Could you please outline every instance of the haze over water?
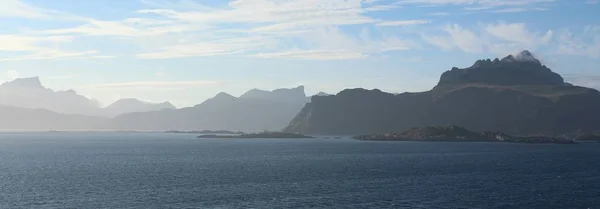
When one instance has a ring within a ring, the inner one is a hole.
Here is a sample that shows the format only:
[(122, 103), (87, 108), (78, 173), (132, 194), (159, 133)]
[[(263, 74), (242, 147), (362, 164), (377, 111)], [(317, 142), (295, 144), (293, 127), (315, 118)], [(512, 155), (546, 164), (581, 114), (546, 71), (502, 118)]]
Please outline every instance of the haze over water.
[(283, 139), (197, 140), (191, 135), (132, 133), (30, 133), (6, 134), (0, 135), (0, 208), (282, 208), (286, 207), (305, 208), (597, 208), (600, 204), (600, 166), (600, 144), (555, 145), (492, 143), (465, 143), (369, 142), (346, 139), (315, 139), (287, 140)]

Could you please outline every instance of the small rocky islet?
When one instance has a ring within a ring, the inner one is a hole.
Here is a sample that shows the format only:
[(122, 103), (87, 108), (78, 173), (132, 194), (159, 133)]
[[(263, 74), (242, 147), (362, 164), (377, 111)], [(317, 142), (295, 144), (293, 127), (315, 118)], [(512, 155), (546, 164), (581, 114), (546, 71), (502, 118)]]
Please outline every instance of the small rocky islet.
[(432, 126), (412, 128), (403, 132), (395, 132), (383, 134), (371, 134), (355, 136), (354, 139), (368, 141), (412, 141), (435, 142), (498, 142), (521, 143), (527, 143), (546, 144), (550, 143), (557, 144), (572, 144), (576, 143), (574, 140), (562, 137), (544, 136), (513, 136), (499, 132), (474, 132), (462, 127), (451, 125), (449, 126)]

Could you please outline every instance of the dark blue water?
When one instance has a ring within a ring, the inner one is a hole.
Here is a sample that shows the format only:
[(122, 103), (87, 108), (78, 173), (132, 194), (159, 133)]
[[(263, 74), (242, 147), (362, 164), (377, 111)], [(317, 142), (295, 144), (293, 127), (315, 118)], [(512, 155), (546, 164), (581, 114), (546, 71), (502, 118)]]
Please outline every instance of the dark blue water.
[(472, 143), (365, 142), (346, 139), (270, 140), (195, 140), (192, 135), (101, 133), (42, 133), (38, 134), (0, 134), (0, 208), (7, 208), (512, 208), (600, 208), (600, 144), (558, 145), (544, 145)]

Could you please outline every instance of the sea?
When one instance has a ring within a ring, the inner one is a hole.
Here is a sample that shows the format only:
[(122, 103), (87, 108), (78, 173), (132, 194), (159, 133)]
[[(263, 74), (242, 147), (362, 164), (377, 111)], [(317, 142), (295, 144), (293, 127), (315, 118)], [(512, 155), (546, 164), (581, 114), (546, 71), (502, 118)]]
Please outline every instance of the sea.
[(347, 137), (320, 137), (313, 139), (196, 139), (194, 134), (140, 133), (76, 133), (51, 132), (47, 133), (0, 133), (0, 208), (377, 208), (508, 208), (600, 208), (600, 143), (591, 143), (570, 145), (540, 144), (422, 142), (373, 142), (353, 140)]

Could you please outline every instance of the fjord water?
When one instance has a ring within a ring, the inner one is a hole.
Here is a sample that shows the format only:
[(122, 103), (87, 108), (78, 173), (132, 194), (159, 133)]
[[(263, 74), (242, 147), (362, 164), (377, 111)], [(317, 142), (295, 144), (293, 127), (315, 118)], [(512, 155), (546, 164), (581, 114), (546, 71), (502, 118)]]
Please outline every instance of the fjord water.
[(530, 144), (475, 143), (366, 142), (347, 139), (242, 139), (238, 140), (196, 139), (191, 135), (135, 133), (0, 133), (0, 208), (317, 208), (565, 208), (600, 208), (600, 144), (554, 145)]

